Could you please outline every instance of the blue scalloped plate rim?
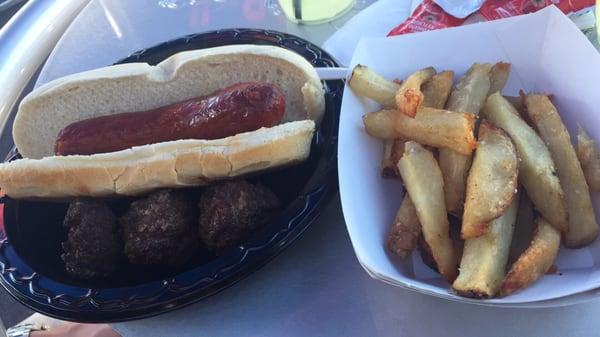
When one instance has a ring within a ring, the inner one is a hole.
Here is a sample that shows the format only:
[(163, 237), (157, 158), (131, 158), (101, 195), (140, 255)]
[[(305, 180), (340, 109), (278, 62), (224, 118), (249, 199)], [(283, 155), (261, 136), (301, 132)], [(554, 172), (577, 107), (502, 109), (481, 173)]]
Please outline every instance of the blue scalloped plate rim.
[[(337, 138), (341, 100), (344, 85), (342, 80), (325, 81), (327, 110), (325, 117), (314, 138), (311, 156), (318, 155), (316, 168), (301, 193), (269, 226), (278, 226), (269, 238), (252, 239), (231, 252), (208, 263), (163, 280), (149, 282), (129, 287), (113, 288), (88, 288), (62, 283), (38, 273), (18, 255), (10, 241), (10, 225), (0, 226), (0, 284), (17, 300), (34, 310), (55, 318), (81, 322), (114, 322), (138, 319), (152, 316), (177, 309), (208, 297), (238, 282), (270, 261), (299, 237), (315, 219), (337, 192)], [(275, 31), (254, 29), (228, 29), (189, 35), (168, 41), (134, 53), (116, 63), (144, 62), (157, 63), (176, 52), (192, 49), (199, 49), (232, 44), (256, 44), (280, 46), (296, 52), (303, 56), (316, 67), (336, 67), (337, 63), (330, 55), (312, 43), (292, 35)], [(4, 196), (1, 204), (3, 217), (1, 225), (18, 209), (18, 202)], [(14, 159), (18, 155), (16, 151), (7, 159)]]

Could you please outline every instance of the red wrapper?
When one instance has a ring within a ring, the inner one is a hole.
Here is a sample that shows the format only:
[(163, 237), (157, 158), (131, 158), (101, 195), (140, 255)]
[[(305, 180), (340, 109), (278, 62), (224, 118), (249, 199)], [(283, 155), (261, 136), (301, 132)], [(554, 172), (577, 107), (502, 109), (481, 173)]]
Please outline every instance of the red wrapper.
[(443, 9), (431, 0), (426, 0), (418, 6), (410, 17), (404, 22), (393, 29), (388, 34), (388, 36), (400, 35), (409, 33), (425, 31), (438, 29), (457, 26), (461, 25), (466, 20), (456, 18), (443, 11)]
[(595, 0), (487, 0), (480, 9), (479, 13), (487, 20), (492, 20), (520, 15), (534, 12), (547, 6), (554, 4), (565, 14), (578, 11), (587, 7), (593, 6), (595, 4)]

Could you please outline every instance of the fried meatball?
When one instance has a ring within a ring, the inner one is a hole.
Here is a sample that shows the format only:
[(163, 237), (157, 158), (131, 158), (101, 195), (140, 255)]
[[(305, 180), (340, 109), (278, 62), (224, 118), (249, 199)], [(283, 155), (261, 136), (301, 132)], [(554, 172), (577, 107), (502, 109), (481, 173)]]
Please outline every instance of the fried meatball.
[(177, 266), (185, 263), (193, 256), (199, 246), (199, 239), (195, 229), (197, 212), (193, 202), (188, 199), (184, 192), (173, 190), (159, 190), (141, 199), (134, 201), (126, 212), (119, 220), (123, 230), (124, 250), (126, 256), (131, 263), (144, 265), (157, 264), (163, 264), (171, 266)]
[(68, 240), (62, 243), (64, 253), (61, 257), (65, 263), (66, 271), (73, 276), (84, 279), (107, 276), (115, 270), (122, 250), (122, 244), (118, 232), (116, 218), (111, 209), (102, 201), (89, 199), (78, 199), (70, 203), (63, 224), (69, 228)]
[(279, 201), (275, 194), (265, 186), (249, 183), (243, 180), (225, 182), (208, 187), (201, 197), (198, 205), (200, 210), (199, 225), (200, 237), (208, 249), (218, 254), (222, 253), (240, 243), (254, 230), (266, 222), (275, 209), (279, 206)]

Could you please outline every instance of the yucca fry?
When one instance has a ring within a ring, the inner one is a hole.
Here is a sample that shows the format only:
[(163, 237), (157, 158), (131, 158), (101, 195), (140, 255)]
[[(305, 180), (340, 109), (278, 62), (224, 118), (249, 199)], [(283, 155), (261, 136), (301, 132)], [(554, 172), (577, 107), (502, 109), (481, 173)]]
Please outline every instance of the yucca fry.
[(469, 239), (478, 237), (487, 233), (491, 222), (502, 215), (511, 204), (517, 190), (518, 162), (516, 150), (509, 136), (501, 129), (485, 120), (480, 124), (478, 145), (467, 181), (466, 194), (464, 212), (462, 219), (461, 239)]
[(519, 196), (513, 197), (510, 205), (501, 216), (492, 221), (489, 226), (489, 231), (484, 235), (466, 240), (464, 246), (463, 253), (460, 264), (459, 274), (452, 287), (459, 295), (467, 297), (484, 298), (494, 297), (499, 290), (505, 275), (507, 262), (512, 239), (514, 226), (517, 214)]
[(548, 149), (542, 140), (533, 129), (522, 120), (513, 106), (497, 92), (489, 96), (482, 111), (483, 116), (508, 133), (514, 142), (519, 160), (519, 182), (523, 185), (535, 207), (547, 221), (561, 231), (566, 232), (568, 228), (567, 214), (563, 191), (559, 182), (552, 157)]
[[(451, 93), (446, 104), (446, 109), (452, 111), (460, 111), (469, 113), (478, 116), (479, 112), (485, 101), (490, 87), (490, 73), (492, 68), (492, 64), (483, 64), (475, 63), (459, 81), (454, 89)], [(459, 153), (446, 149), (441, 149), (439, 153), (439, 163), (444, 179), (444, 188), (447, 211), (459, 217), (461, 216), (464, 202), (466, 182), (467, 177), (472, 158), (470, 154)]]
[(488, 94), (491, 94), (497, 92), (501, 93), (505, 86), (508, 80), (510, 74), (511, 64), (504, 62), (498, 62), (492, 66), (490, 74), (490, 88)]
[(510, 249), (508, 262), (512, 264), (528, 247), (532, 240), (535, 228), (535, 217), (532, 203), (531, 202), (526, 193), (520, 193), (519, 200), (519, 205), (513, 233), (513, 238)]
[(419, 221), (422, 227), (422, 234), (430, 249), (439, 271), (451, 283), (457, 275), (457, 262), (452, 241), (449, 235), (449, 226), (443, 194), (443, 179), (436, 161), (432, 153), (416, 142), (408, 141), (405, 145), (405, 153), (398, 163), (398, 167), (408, 193), (415, 206)]
[(388, 249), (393, 253), (403, 258), (410, 256), (418, 244), (418, 241), (421, 235), (421, 225), (418, 219), (415, 207), (408, 194), (406, 192), (395, 217), (394, 222), (391, 227), (388, 238)]
[(580, 125), (579, 125), (577, 139), (577, 149), (576, 147), (577, 156), (581, 164), (588, 186), (595, 191), (600, 191), (600, 154), (597, 145), (594, 141), (585, 131)]
[(570, 248), (578, 248), (586, 245), (595, 240), (600, 229), (596, 221), (590, 194), (582, 168), (570, 140), (570, 136), (556, 108), (547, 95), (530, 93), (526, 95), (525, 100), (526, 111), (537, 129), (541, 137), (548, 147), (556, 165), (556, 169), (564, 194), (568, 215), (568, 231), (565, 235), (565, 245)]
[(413, 118), (416, 114), (419, 107), (421, 106), (425, 96), (421, 90), (421, 85), (432, 77), (436, 72), (433, 67), (426, 67), (428, 68), (421, 69), (410, 75), (401, 85), (395, 96), (396, 107), (400, 113)]
[(503, 281), (500, 290), (500, 296), (505, 296), (522, 289), (533, 283), (547, 272), (552, 266), (556, 258), (560, 245), (560, 232), (551, 225), (544, 219), (540, 217), (536, 221), (536, 228), (535, 233), (530, 245), (527, 249), (512, 265), (509, 271)]
[(384, 139), (392, 139), (401, 138), (409, 140), (413, 140), (422, 144), (440, 148), (448, 148), (464, 154), (470, 154), (476, 146), (476, 142), (473, 135), (474, 117), (469, 113), (452, 112), (424, 107), (420, 109), (418, 114), (413, 118), (400, 114), (394, 110), (385, 110), (369, 113), (363, 116), (363, 123), (368, 134), (374, 137)]
[(353, 70), (349, 81), (349, 85), (358, 96), (363, 96), (371, 99), (381, 104), (385, 107), (392, 108), (396, 106), (395, 99), (396, 92), (399, 90), (400, 86), (399, 84), (384, 78), (368, 67), (363, 65), (356, 65)]
[(405, 140), (401, 139), (385, 139), (384, 142), (384, 149), (383, 158), (381, 164), (381, 173), (382, 177), (387, 178), (398, 178), (399, 174), (397, 168), (397, 162), (401, 157), (404, 151), (404, 146)]
[(444, 71), (434, 75), (422, 85), (422, 91), (424, 95), (424, 99), (422, 103), (422, 107), (427, 107), (439, 109), (443, 109), (451, 91), (453, 83), (454, 73), (453, 71)]

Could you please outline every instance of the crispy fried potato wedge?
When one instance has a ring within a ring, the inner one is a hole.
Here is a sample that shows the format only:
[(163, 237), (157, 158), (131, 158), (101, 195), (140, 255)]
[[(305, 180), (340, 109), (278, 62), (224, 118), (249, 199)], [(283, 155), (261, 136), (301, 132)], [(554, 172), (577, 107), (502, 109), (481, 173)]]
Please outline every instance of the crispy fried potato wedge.
[(482, 111), (484, 117), (508, 133), (515, 145), (519, 160), (519, 180), (524, 187), (535, 207), (544, 217), (550, 223), (562, 232), (566, 232), (568, 228), (566, 204), (564, 200), (563, 193), (550, 152), (542, 140), (533, 129), (522, 120), (513, 106), (497, 92), (489, 96)]
[(556, 108), (547, 95), (530, 93), (526, 95), (525, 102), (526, 110), (540, 135), (548, 147), (556, 165), (556, 169), (563, 190), (568, 213), (568, 231), (565, 236), (565, 245), (570, 248), (576, 248), (584, 246), (595, 240), (600, 230), (596, 221), (590, 194), (583, 171), (571, 142), (569, 133), (562, 121)]
[(408, 193), (415, 206), (419, 221), (421, 223), (423, 236), (431, 251), (439, 271), (451, 283), (457, 275), (457, 262), (452, 241), (449, 235), (449, 226), (443, 194), (443, 180), (437, 163), (432, 153), (416, 142), (408, 141), (405, 145), (405, 153), (398, 163), (398, 167)]
[(518, 206), (518, 195), (511, 199), (513, 199), (509, 207), (502, 215), (491, 222), (489, 226), (489, 231), (484, 235), (466, 240), (465, 243), (459, 270), (459, 275), (452, 285), (453, 289), (461, 296), (479, 298), (489, 298), (494, 297), (499, 290), (505, 276), (506, 267), (513, 234), (513, 230), (517, 214)]
[(502, 215), (511, 204), (517, 190), (518, 162), (516, 150), (510, 138), (504, 131), (483, 119), (479, 131), (479, 142), (469, 174), (467, 181), (465, 206), (462, 219), (461, 238), (466, 239), (478, 237), (487, 233), (489, 229), (490, 222)]
[(449, 148), (461, 153), (470, 154), (476, 146), (476, 142), (473, 135), (474, 117), (469, 113), (450, 112), (443, 110), (428, 108), (421, 108), (418, 114), (413, 118), (401, 114), (394, 110), (383, 110), (366, 114), (363, 118), (363, 122), (367, 133), (377, 138), (386, 139), (404, 138), (435, 147)]
[(595, 191), (600, 191), (600, 154), (597, 146), (593, 139), (587, 134), (583, 128), (579, 127), (577, 138), (577, 150), (576, 148), (577, 155), (582, 167), (588, 186)]
[(414, 117), (416, 114), (419, 107), (421, 106), (425, 96), (421, 90), (421, 85), (432, 77), (436, 72), (433, 67), (429, 67), (417, 71), (409, 76), (401, 85), (395, 96), (396, 108), (403, 114), (410, 117)]
[(391, 227), (388, 239), (388, 249), (393, 253), (403, 258), (410, 256), (418, 244), (418, 241), (421, 235), (421, 227), (415, 207), (412, 201), (407, 193), (405, 193), (400, 207), (395, 217), (394, 222)]
[(453, 83), (454, 73), (453, 71), (444, 71), (436, 74), (423, 84), (422, 91), (424, 95), (424, 99), (422, 103), (422, 107), (427, 107), (439, 109), (443, 109), (451, 91)]
[(490, 74), (490, 87), (488, 95), (497, 92), (501, 93), (505, 86), (508, 80), (510, 74), (511, 64), (504, 62), (497, 62), (492, 68)]
[(382, 177), (387, 178), (398, 178), (399, 176), (397, 165), (398, 160), (401, 158), (404, 151), (404, 144), (407, 140), (399, 139), (386, 139), (384, 142), (384, 151), (383, 158), (381, 164), (381, 173)]
[(515, 227), (509, 255), (509, 263), (513, 263), (527, 249), (533, 238), (535, 227), (535, 218), (533, 205), (526, 193), (520, 193), (519, 200), (519, 205)]
[(385, 107), (392, 108), (396, 107), (395, 96), (400, 87), (400, 85), (392, 81), (389, 81), (366, 66), (362, 65), (357, 65), (353, 70), (348, 84), (357, 95), (369, 98), (381, 104)]
[[(490, 86), (491, 64), (481, 64), (475, 63), (459, 81), (450, 96), (446, 105), (446, 110), (467, 112), (477, 116), (487, 97)], [(457, 153), (448, 149), (441, 149), (439, 153), (439, 161), (444, 179), (444, 188), (446, 205), (448, 212), (459, 217), (462, 216), (463, 207), (465, 195), (466, 181), (472, 158), (468, 155)]]
[(543, 218), (537, 218), (537, 227), (531, 244), (512, 266), (503, 281), (500, 290), (500, 296), (505, 296), (522, 289), (533, 283), (550, 269), (556, 258), (559, 249), (561, 236), (559, 232)]

